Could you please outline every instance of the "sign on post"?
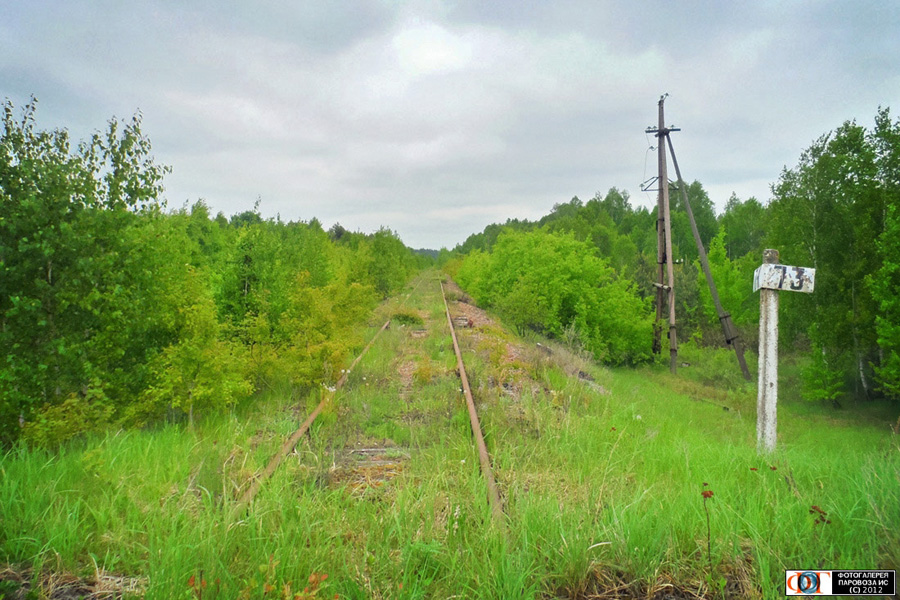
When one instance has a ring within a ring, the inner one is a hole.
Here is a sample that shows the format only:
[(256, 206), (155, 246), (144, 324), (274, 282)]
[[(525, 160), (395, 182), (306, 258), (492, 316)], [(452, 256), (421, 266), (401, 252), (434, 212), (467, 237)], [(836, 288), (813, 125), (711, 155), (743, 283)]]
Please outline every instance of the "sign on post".
[(777, 373), (778, 351), (778, 291), (791, 291), (813, 293), (814, 287), (815, 269), (778, 264), (779, 251), (767, 248), (763, 254), (763, 263), (754, 273), (753, 291), (760, 290), (760, 325), (757, 416), (757, 449), (759, 453), (774, 451), (776, 446), (777, 420)]
[(777, 290), (786, 290), (810, 293), (814, 292), (815, 269), (811, 268), (797, 267), (778, 264), (764, 264), (755, 270), (753, 288), (754, 293), (761, 288)]

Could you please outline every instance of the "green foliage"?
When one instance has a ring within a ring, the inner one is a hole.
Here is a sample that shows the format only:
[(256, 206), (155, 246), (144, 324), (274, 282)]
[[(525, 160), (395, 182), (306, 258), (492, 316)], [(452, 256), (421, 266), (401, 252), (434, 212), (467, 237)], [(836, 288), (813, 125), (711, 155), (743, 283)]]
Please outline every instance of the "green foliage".
[(532, 277), (526, 276), (515, 281), (509, 291), (498, 299), (495, 303), (497, 310), (504, 316), (507, 323), (513, 327), (521, 334), (528, 330), (539, 331), (549, 330), (548, 325), (555, 320), (548, 300), (539, 283)]
[(839, 399), (844, 393), (843, 371), (833, 364), (840, 358), (833, 357), (829, 360), (828, 351), (824, 348), (814, 348), (809, 364), (801, 370), (802, 384), (801, 395), (805, 400), (815, 402), (819, 401), (830, 403), (835, 406), (840, 406)]
[(394, 290), (398, 288), (406, 281), (413, 271), (415, 262), (412, 254), (402, 243), (396, 235), (388, 229), (381, 228), (371, 237), (371, 261), (369, 272), (375, 288), (385, 298)]
[[(741, 371), (735, 359), (734, 351), (729, 347), (712, 347), (699, 343), (699, 339), (691, 339), (679, 344), (678, 355), (679, 361), (687, 365), (679, 369), (679, 377), (683, 377), (721, 391), (740, 391), (755, 396), (756, 381), (748, 382), (744, 379)], [(756, 356), (749, 352), (746, 356), (751, 372), (755, 371)]]
[(177, 336), (176, 342), (164, 348), (149, 364), (153, 375), (150, 385), (144, 392), (142, 402), (130, 408), (129, 412), (139, 414), (145, 419), (151, 416), (159, 417), (167, 410), (178, 409), (193, 416), (195, 410), (219, 410), (233, 405), (237, 400), (250, 394), (254, 390), (247, 376), (242, 347), (228, 340), (220, 340), (220, 326), (216, 318), (216, 310), (211, 293), (197, 273), (190, 269), (184, 288), (170, 288), (169, 293), (179, 294), (168, 305), (178, 307), (173, 313), (173, 326)]
[(372, 235), (346, 233), (336, 244), (316, 221), (293, 223), (262, 219), (257, 206), (228, 220), (221, 214), (212, 219), (205, 201), (167, 215), (158, 201), (166, 168), (155, 165), (138, 116), (124, 124), (111, 120), (107, 131), (72, 149), (65, 130), (41, 131), (35, 127), (35, 102), (30, 103), (17, 121), (11, 103), (5, 102), (0, 147), (0, 349), (5, 357), (0, 366), (0, 443), (11, 443), (24, 432), (29, 441), (51, 445), (111, 423), (128, 425), (214, 412), (231, 406), (261, 388), (287, 382), (305, 388), (334, 376), (360, 337), (355, 331), (377, 300), (401, 286), (419, 263), (394, 233), (383, 229)]
[[(152, 292), (161, 288), (150, 271), (154, 253), (141, 245), (148, 230), (154, 228), (161, 179), (166, 169), (155, 165), (149, 155), (150, 144), (142, 134), (138, 116), (123, 127), (111, 120), (107, 134), (98, 134), (72, 152), (66, 131), (39, 132), (34, 126), (35, 102), (25, 108), (21, 122), (14, 119), (12, 104), (4, 104), (3, 133), (0, 139), (0, 309), (0, 345), (7, 359), (0, 368), (0, 440), (9, 441), (17, 436), (18, 420), (29, 422), (38, 411), (47, 416), (49, 407), (82, 399), (85, 403), (116, 402), (119, 395), (140, 389), (146, 378), (145, 363), (154, 341), (166, 340), (169, 334), (159, 324)], [(139, 287), (147, 293), (138, 297), (132, 292)]]
[(341, 367), (348, 361), (352, 345), (361, 343), (359, 327), (376, 303), (377, 295), (372, 286), (355, 283), (334, 282), (320, 288), (304, 285), (306, 276), (301, 273), (298, 277), (291, 298), (291, 306), (280, 328), (287, 334), (289, 343), (284, 355), (292, 383), (301, 386), (337, 378)]
[(725, 206), (725, 210), (718, 220), (720, 229), (727, 229), (726, 247), (728, 258), (736, 260), (750, 253), (760, 257), (763, 249), (763, 241), (766, 235), (768, 216), (766, 209), (755, 197), (742, 202), (736, 195), (732, 194)]
[(112, 410), (99, 387), (89, 388), (84, 395), (71, 395), (58, 404), (46, 404), (41, 407), (33, 420), (24, 425), (22, 435), (24, 440), (33, 445), (54, 448), (73, 436), (99, 431), (109, 424)]
[[(483, 233), (472, 235), (456, 249), (457, 255), (468, 254), (465, 267), (459, 258), (445, 262), (444, 271), (455, 277), (460, 268), (478, 270), (473, 261), (478, 262), (478, 252), (488, 252), (494, 248), (503, 232), (535, 231), (540, 228), (552, 233), (570, 233), (577, 241), (586, 242), (615, 271), (618, 279), (632, 279), (639, 297), (652, 298), (656, 294), (651, 282), (656, 281), (656, 214), (644, 208), (633, 208), (627, 193), (611, 187), (605, 195), (598, 192), (590, 201), (583, 202), (576, 196), (566, 203), (554, 205), (552, 212), (536, 222), (509, 220), (503, 225), (489, 225)], [(541, 323), (548, 318), (547, 311), (553, 308), (543, 305), (543, 299), (528, 282), (522, 282), (500, 301), (510, 323), (520, 329), (542, 329)], [(676, 269), (676, 296), (679, 325), (684, 331), (696, 331), (700, 326), (697, 271), (689, 263)], [(711, 201), (699, 182), (695, 182), (687, 187), (701, 230), (701, 236), (707, 244), (718, 229)], [(673, 191), (673, 203), (673, 222), (676, 222), (675, 255), (697, 257), (696, 249), (678, 192)], [(474, 296), (479, 297), (478, 289), (470, 289)], [(470, 277), (470, 282), (477, 287), (478, 281)]]
[(504, 232), (499, 237), (491, 253), (474, 252), (467, 257), (457, 272), (459, 283), (483, 305), (495, 307), (509, 323), (521, 330), (529, 329), (561, 338), (567, 327), (574, 326), (582, 344), (600, 360), (615, 364), (633, 364), (649, 359), (651, 335), (648, 304), (637, 296), (633, 285), (629, 280), (618, 277), (588, 242), (580, 241), (572, 234), (557, 234), (540, 230), (527, 233)]
[(883, 230), (878, 237), (876, 246), (881, 265), (879, 269), (870, 275), (867, 281), (877, 306), (876, 327), (880, 361), (876, 374), (883, 391), (890, 397), (900, 399), (900, 299), (897, 292), (900, 288), (900, 120), (892, 121), (888, 109), (881, 109), (876, 116), (876, 127), (870, 138), (878, 157), (876, 175), (886, 209)]
[[(646, 253), (652, 252), (654, 262), (656, 252), (655, 217), (643, 208), (635, 209), (631, 206), (628, 193), (611, 187), (604, 197), (600, 192), (584, 204), (577, 196), (568, 202), (554, 205), (552, 212), (536, 222), (514, 219), (507, 220), (504, 225), (494, 224), (487, 226), (482, 233), (474, 234), (456, 248), (456, 254), (470, 254), (476, 251), (491, 251), (503, 231), (533, 231), (541, 227), (551, 232), (572, 233), (579, 241), (590, 241), (617, 272), (633, 272)], [(450, 273), (454, 272), (454, 266), (450, 265), (444, 268)], [(443, 259), (443, 265), (450, 259)]]
[(898, 291), (900, 287), (900, 202), (889, 206), (884, 232), (878, 241), (878, 248), (883, 260), (882, 267), (868, 280), (879, 309), (876, 324), (879, 344), (883, 357), (876, 373), (885, 392), (892, 397), (900, 399), (900, 295)]
[[(753, 274), (761, 259), (749, 253), (737, 259), (729, 259), (727, 249), (729, 232), (723, 227), (711, 242), (708, 254), (709, 265), (723, 308), (732, 315), (733, 322), (742, 330), (751, 332), (758, 323), (759, 317), (759, 296), (752, 291)], [(695, 262), (697, 270), (701, 272), (698, 288), (703, 309), (706, 331), (711, 331), (720, 336), (720, 326), (717, 312), (698, 260)]]
[(391, 321), (403, 325), (422, 327), (424, 324), (422, 317), (413, 310), (403, 309), (392, 314)]
[[(885, 239), (887, 207), (896, 202), (897, 155), (900, 151), (899, 125), (892, 123), (886, 109), (877, 116), (875, 132), (871, 132), (851, 121), (819, 139), (803, 153), (796, 168), (784, 171), (774, 190), (774, 198), (769, 208), (770, 237), (767, 246), (780, 249), (782, 262), (817, 268), (815, 294), (787, 294), (783, 300), (782, 339), (799, 339), (802, 332), (815, 339), (814, 353), (824, 352), (831, 370), (838, 364), (861, 397), (871, 397), (872, 363), (878, 361), (879, 347), (877, 324), (881, 308), (870, 287), (875, 282), (872, 275), (881, 270), (885, 259), (872, 240)], [(821, 391), (826, 396), (833, 395), (829, 382)]]
[[(699, 255), (680, 190), (670, 189), (670, 205), (673, 252), (676, 257), (683, 257), (689, 260), (697, 259)], [(718, 226), (713, 203), (700, 182), (695, 181), (687, 186), (686, 191), (700, 236), (701, 241), (705, 248), (709, 248), (709, 244), (718, 231)]]

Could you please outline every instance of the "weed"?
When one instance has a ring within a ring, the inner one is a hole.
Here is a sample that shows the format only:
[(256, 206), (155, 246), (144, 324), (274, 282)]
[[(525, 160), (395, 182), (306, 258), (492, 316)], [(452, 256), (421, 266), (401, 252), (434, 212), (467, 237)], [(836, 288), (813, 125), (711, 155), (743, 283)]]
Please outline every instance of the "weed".
[[(707, 551), (709, 567), (709, 573), (712, 574), (711, 540), (711, 529), (709, 509), (707, 503), (714, 495), (713, 491), (710, 489), (706, 489), (701, 492), (703, 501), (703, 507), (706, 515), (707, 531)], [(702, 486), (707, 487), (708, 483), (704, 482)]]
[[(199, 580), (193, 573), (189, 578), (187, 585), (197, 599), (198, 600), (202, 600), (203, 594), (207, 587), (207, 581), (203, 576), (203, 572), (202, 568), (199, 572)], [(218, 585), (219, 581), (217, 579), (216, 584)]]
[(814, 525), (824, 524), (831, 524), (831, 520), (827, 518), (828, 513), (816, 505), (812, 505), (809, 511), (809, 513), (815, 517), (814, 521)]
[(401, 325), (422, 327), (424, 324), (422, 317), (416, 312), (410, 309), (403, 309), (393, 313), (390, 320)]

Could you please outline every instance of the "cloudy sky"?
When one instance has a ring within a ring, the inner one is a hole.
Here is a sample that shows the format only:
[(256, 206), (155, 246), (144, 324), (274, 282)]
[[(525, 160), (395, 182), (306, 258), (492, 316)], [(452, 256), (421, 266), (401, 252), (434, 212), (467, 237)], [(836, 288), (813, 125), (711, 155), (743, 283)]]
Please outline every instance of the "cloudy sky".
[(104, 127), (110, 117), (128, 118), (139, 109), (157, 161), (173, 168), (165, 183), (170, 208), (201, 199), (227, 215), (249, 209), (259, 197), (262, 215), (291, 220), (318, 219), (367, 232), (387, 225), (412, 247), (452, 247), (491, 222), (538, 217), (576, 195), (585, 200), (614, 186), (629, 191), (635, 205), (649, 205), (656, 201), (638, 186), (656, 171), (646, 127), (656, 123), (657, 100), (665, 92), (667, 121), (683, 129), (672, 137), (684, 177), (701, 181), (720, 208), (731, 194), (768, 200), (769, 187), (814, 139), (851, 118), (869, 127), (879, 104), (900, 115), (900, 3), (893, 0), (732, 2), (688, 0), (635, 2), (631, 0), (349, 1), (32, 0), (0, 3), (0, 96), (21, 107), (32, 94), (38, 98), (38, 124), (43, 128), (65, 127), (79, 140)]

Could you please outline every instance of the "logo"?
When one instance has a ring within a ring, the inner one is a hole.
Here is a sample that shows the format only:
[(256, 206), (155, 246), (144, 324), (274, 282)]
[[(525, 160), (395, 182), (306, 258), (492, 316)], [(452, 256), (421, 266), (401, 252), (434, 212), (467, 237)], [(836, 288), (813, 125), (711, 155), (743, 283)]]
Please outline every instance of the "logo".
[(832, 591), (831, 571), (795, 570), (786, 571), (786, 589), (785, 594), (789, 596), (831, 595)]
[(890, 596), (896, 594), (896, 570), (812, 570), (785, 570), (785, 596), (852, 596), (856, 597), (873, 596)]

